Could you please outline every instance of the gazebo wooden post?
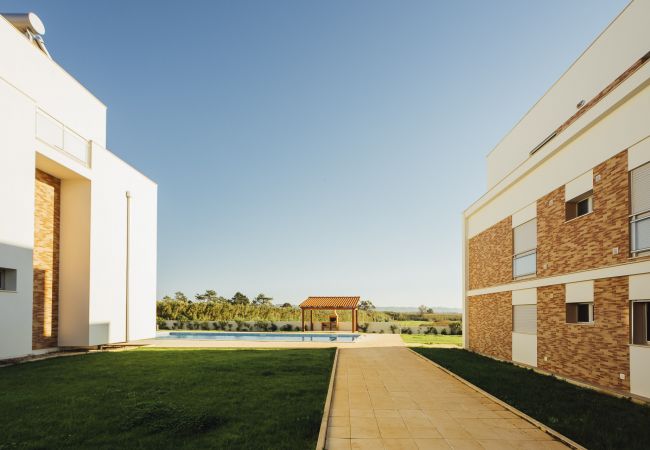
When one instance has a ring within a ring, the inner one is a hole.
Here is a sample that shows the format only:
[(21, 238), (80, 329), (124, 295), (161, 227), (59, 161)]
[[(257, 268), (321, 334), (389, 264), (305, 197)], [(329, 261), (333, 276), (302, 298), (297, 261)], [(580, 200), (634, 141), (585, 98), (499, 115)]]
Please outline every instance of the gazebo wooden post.
[(313, 309), (311, 309), (310, 312), (310, 331), (314, 331), (313, 322)]
[(301, 308), (301, 331), (305, 332), (305, 317), (304, 310), (305, 309)]
[(357, 329), (354, 331), (358, 331), (358, 311), (359, 311), (357, 307), (355, 310), (355, 324)]
[(351, 312), (352, 331), (353, 332), (357, 331), (356, 330), (356, 327), (354, 309), (352, 309)]

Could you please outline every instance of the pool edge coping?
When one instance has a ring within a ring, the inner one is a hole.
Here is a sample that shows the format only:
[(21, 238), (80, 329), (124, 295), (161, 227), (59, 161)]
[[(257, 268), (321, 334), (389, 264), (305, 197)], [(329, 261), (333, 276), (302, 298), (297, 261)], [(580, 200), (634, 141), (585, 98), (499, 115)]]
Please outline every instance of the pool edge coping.
[(327, 429), (328, 428), (330, 412), (331, 401), (333, 394), (333, 390), (338, 363), (339, 347), (336, 347), (332, 369), (326, 398), (318, 437), (316, 445), (316, 450), (321, 450), (325, 449)]
[(420, 358), (446, 373), (472, 389), (480, 393), (519, 417), (534, 425), (540, 430), (556, 439), (571, 448), (577, 450), (589, 450), (569, 438), (560, 433), (505, 402), (471, 383), (453, 372), (420, 354), (408, 346), (407, 349)]

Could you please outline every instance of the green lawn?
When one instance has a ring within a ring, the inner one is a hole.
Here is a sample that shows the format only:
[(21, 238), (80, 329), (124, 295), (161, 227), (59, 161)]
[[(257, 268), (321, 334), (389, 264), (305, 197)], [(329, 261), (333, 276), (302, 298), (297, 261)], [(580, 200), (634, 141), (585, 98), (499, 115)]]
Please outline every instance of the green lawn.
[(650, 441), (650, 407), (636, 404), (628, 400), (616, 398), (587, 389), (504, 362), (499, 362), (464, 350), (428, 348), (417, 348), (415, 351), (445, 367), (470, 382), (586, 447), (590, 449), (648, 449)]
[(458, 335), (435, 335), (415, 334), (411, 335), (407, 334), (401, 334), (402, 339), (406, 343), (433, 345), (436, 344), (451, 344), (459, 346), (462, 346), (462, 336)]
[(0, 449), (13, 448), (194, 448), (299, 449), (314, 448), (317, 439), (334, 356), (334, 349), (276, 350), (192, 350), (147, 349), (73, 356), (23, 364), (0, 369)]

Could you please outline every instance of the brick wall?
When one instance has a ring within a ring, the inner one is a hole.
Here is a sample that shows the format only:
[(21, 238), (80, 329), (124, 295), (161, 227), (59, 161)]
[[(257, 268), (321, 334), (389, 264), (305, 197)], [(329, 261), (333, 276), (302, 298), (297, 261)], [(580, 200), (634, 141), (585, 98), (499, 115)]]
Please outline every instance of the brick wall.
[(512, 265), (513, 237), (511, 217), (508, 217), (473, 237), (469, 241), (468, 252), (469, 268), (468, 266), (469, 289), (475, 289), (504, 284), (512, 281)]
[[(566, 324), (565, 285), (556, 285), (538, 288), (538, 367), (556, 374), (604, 387), (622, 390), (629, 390), (629, 346), (628, 276), (595, 280), (594, 290), (594, 324)], [(625, 381), (619, 378), (620, 373), (625, 373)], [(548, 361), (543, 360), (548, 356)]]
[(512, 300), (511, 291), (492, 294), (473, 296), (467, 298), (469, 346), (470, 350), (504, 360), (511, 360), (512, 354)]
[(34, 249), (33, 254), (34, 285), (33, 300), (32, 345), (33, 349), (56, 347), (58, 340), (58, 289), (59, 267), (59, 231), (60, 209), (60, 180), (40, 170), (36, 170), (35, 181)]
[[(593, 174), (602, 176), (599, 182), (594, 179), (593, 200), (593, 213), (569, 221), (565, 221), (565, 208), (564, 185), (539, 199), (537, 206), (538, 245), (537, 252), (537, 260), (538, 276), (550, 276), (627, 262), (629, 247), (629, 221), (628, 217), (629, 187), (627, 165), (627, 150), (594, 167)], [(617, 246), (620, 252), (615, 256), (611, 250)]]

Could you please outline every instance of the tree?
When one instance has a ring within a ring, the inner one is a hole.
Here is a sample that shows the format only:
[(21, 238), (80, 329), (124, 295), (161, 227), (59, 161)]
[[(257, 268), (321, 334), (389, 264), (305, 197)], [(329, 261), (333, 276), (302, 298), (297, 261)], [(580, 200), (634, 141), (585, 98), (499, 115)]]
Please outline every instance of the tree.
[(434, 312), (433, 308), (428, 308), (427, 311), (428, 314), (434, 314)]
[(420, 315), (424, 315), (427, 312), (428, 308), (428, 307), (424, 305), (420, 305), (418, 308)]
[(272, 302), (273, 298), (269, 297), (262, 293), (261, 293), (257, 295), (257, 296), (252, 302), (253, 305), (272, 305)]
[(250, 302), (249, 298), (240, 292), (236, 292), (235, 294), (230, 301), (230, 303), (235, 304), (250, 304)]
[(183, 292), (177, 291), (174, 295), (174, 300), (179, 301), (183, 301), (187, 302), (188, 300), (188, 299)]
[(195, 295), (195, 299), (199, 301), (210, 302), (219, 300), (219, 298), (217, 295), (216, 291), (212, 290), (206, 290), (205, 293), (201, 294), (197, 294)]
[(286, 302), (281, 305), (282, 308), (290, 308), (293, 306), (290, 303)]
[(374, 310), (375, 308), (374, 304), (369, 300), (364, 300), (359, 303), (359, 309), (365, 311)]
[(162, 301), (169, 302), (174, 300), (174, 299), (167, 295), (165, 295), (162, 300)]

